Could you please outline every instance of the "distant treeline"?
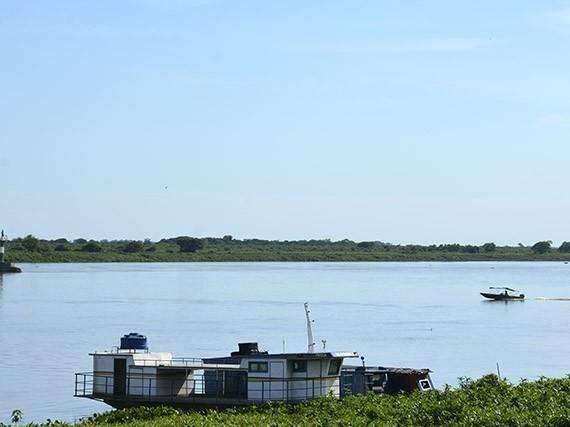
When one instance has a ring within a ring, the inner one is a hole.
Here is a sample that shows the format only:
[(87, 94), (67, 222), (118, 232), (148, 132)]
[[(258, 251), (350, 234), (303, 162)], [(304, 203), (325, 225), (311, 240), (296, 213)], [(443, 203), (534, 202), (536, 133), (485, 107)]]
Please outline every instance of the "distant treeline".
[(395, 244), (379, 241), (367, 241), (357, 242), (350, 240), (333, 241), (328, 239), (286, 241), (254, 239), (235, 239), (231, 236), (198, 238), (189, 236), (183, 236), (164, 238), (159, 241), (143, 240), (94, 240), (80, 239), (70, 240), (63, 238), (48, 240), (29, 235), (23, 238), (17, 238), (10, 241), (7, 246), (7, 259), (16, 262), (144, 262), (211, 261), (460, 261), (503, 260), (570, 260), (570, 242), (565, 242), (558, 248), (553, 247), (551, 241), (540, 241), (529, 247), (520, 244), (516, 246), (499, 246), (492, 242), (481, 245), (461, 244), (405, 245)]

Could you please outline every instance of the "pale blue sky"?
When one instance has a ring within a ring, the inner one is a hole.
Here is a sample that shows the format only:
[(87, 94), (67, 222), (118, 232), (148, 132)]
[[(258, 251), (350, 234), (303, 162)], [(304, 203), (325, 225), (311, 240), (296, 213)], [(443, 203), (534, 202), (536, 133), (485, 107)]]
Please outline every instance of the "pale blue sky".
[(257, 237), (270, 239), (343, 238), (411, 243), (462, 242), (531, 243), (541, 239), (570, 240), (570, 144), (570, 1), (371, 1), (103, 0), (36, 1), (4, 0), (0, 4), (0, 172), (3, 176), (0, 221), (13, 237), (30, 233), (47, 238), (64, 237), (153, 239), (174, 235)]

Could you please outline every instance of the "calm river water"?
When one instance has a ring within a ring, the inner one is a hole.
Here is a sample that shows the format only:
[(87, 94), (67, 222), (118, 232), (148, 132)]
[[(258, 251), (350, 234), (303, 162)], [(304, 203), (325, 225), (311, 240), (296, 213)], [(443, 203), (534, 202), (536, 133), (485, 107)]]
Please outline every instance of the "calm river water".
[[(0, 287), (0, 421), (7, 421), (12, 409), (21, 408), (26, 422), (54, 419), (73, 420), (108, 408), (105, 404), (74, 398), (74, 372), (91, 371), (89, 351), (111, 349), (125, 332), (135, 331), (148, 335), (151, 350), (170, 351), (179, 356), (223, 356), (236, 348), (238, 341), (258, 341), (263, 349), (280, 353), (285, 339), (286, 351), (303, 351), (306, 347), (305, 323), (303, 303), (309, 300), (315, 322), (315, 342), (327, 339), (327, 349), (357, 351), (366, 357), (366, 363), (390, 366), (430, 367), (436, 385), (457, 384), (457, 378), (463, 376), (477, 377), (495, 371), (498, 361), (503, 375), (514, 381), (522, 377), (563, 376), (569, 372), (570, 301), (535, 300), (534, 297), (570, 297), (570, 266), (563, 263), (183, 263), (161, 264), (22, 264), (24, 274), (2, 276)], [(483, 301), (478, 292), (492, 285), (507, 285), (523, 289), (529, 298), (526, 302), (499, 303)]]

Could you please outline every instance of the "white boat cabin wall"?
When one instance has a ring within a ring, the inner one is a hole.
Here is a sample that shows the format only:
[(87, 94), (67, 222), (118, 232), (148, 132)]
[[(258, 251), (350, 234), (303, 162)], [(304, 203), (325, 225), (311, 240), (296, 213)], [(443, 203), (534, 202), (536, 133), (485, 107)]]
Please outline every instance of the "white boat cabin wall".
[(340, 397), (340, 371), (345, 358), (359, 357), (356, 352), (333, 353), (329, 352), (315, 353), (292, 353), (270, 354), (258, 351), (257, 343), (239, 343), (239, 352), (233, 352), (230, 358), (213, 358), (203, 359), (207, 363), (239, 363), (240, 368), (247, 372), (248, 384), (248, 398), (255, 401), (276, 400), (306, 400), (325, 395)]
[[(248, 396), (254, 400), (263, 400), (267, 394), (269, 400), (306, 400), (325, 395), (333, 395), (340, 398), (340, 377), (339, 373), (343, 358), (330, 354), (311, 354), (312, 358), (307, 358), (300, 354), (285, 354), (281, 355), (273, 355), (267, 359), (251, 358), (243, 358), (241, 366), (248, 369)], [(264, 389), (269, 386), (269, 393)]]

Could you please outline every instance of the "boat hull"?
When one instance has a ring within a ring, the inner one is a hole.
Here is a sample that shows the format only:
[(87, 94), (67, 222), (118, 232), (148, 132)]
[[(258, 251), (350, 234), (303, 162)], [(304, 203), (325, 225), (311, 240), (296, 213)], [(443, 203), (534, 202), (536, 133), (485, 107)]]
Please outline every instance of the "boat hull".
[(498, 301), (521, 301), (525, 299), (524, 295), (519, 296), (515, 296), (500, 294), (484, 293), (480, 293), (481, 295), (482, 296), (488, 299)]
[(168, 397), (149, 400), (148, 399), (118, 398), (99, 397), (94, 396), (92, 399), (101, 401), (111, 406), (116, 409), (122, 409), (143, 406), (169, 406), (183, 411), (194, 412), (202, 412), (210, 410), (221, 410), (264, 404), (264, 402), (259, 403), (255, 403), (246, 399), (234, 399), (206, 397), (202, 398), (176, 398)]
[(18, 267), (10, 263), (0, 263), (0, 273), (20, 273), (22, 270)]

